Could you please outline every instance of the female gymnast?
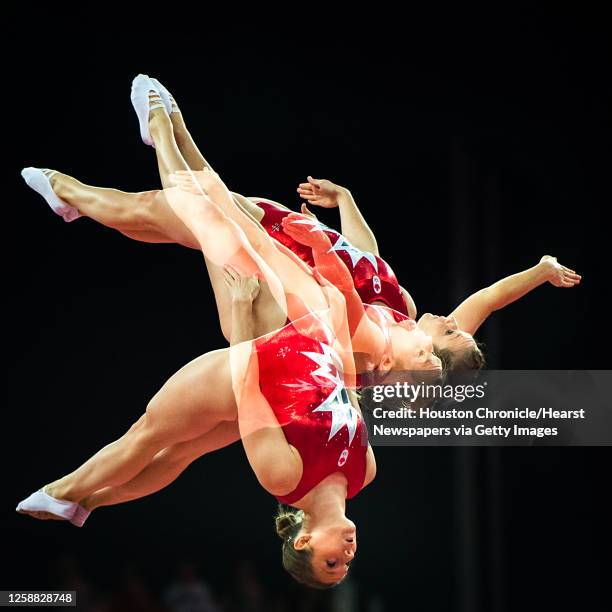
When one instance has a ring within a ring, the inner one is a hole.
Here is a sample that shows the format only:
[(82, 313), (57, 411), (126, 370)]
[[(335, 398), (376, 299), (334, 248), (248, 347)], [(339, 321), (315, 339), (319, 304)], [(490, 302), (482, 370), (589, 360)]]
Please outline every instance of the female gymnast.
[[(141, 497), (157, 491), (171, 482), (197, 457), (233, 442), (239, 437), (233, 421), (236, 417), (236, 407), (227, 366), (227, 351), (215, 351), (193, 361), (171, 378), (150, 403), (146, 413), (181, 415), (186, 423), (198, 419), (199, 429), (189, 430), (189, 439), (175, 442), (159, 430), (164, 419), (147, 418), (144, 424), (138, 423), (122, 440), (124, 450), (128, 442), (136, 451), (140, 445), (147, 465), (135, 475), (132, 465), (132, 453), (124, 453), (121, 475), (107, 484), (90, 479), (92, 468), (86, 465), (71, 476), (44, 489), (50, 496), (73, 503), (66, 510), (72, 523), (81, 526), (92, 509)], [(183, 223), (168, 204), (165, 197), (173, 191), (129, 195), (112, 190), (89, 187), (63, 175), (31, 169), (24, 173), (29, 184), (45, 197), (55, 211), (70, 219), (82, 214), (87, 214), (134, 237), (158, 241), (168, 240), (152, 231), (166, 223), (174, 233), (174, 241), (198, 248), (200, 244), (189, 227)], [(412, 341), (412, 350), (422, 366), (439, 373), (439, 362), (431, 353), (431, 343), (422, 332), (397, 326), (390, 343), (390, 334), (369, 326), (373, 330), (368, 359), (372, 367), (387, 368), (394, 366), (411, 369), (412, 365), (395, 346), (405, 351)], [(239, 211), (216, 176), (211, 172), (205, 186), (208, 192), (216, 191), (228, 215), (233, 215), (253, 243), (270, 250), (269, 255), (277, 261), (282, 253), (288, 259), (293, 255), (271, 239)], [(168, 167), (186, 167), (182, 159), (171, 159), (176, 150), (167, 114), (153, 101), (149, 125), (154, 136), (162, 178), (167, 185), (171, 184)], [(222, 276), (222, 286), (214, 283), (219, 268), (212, 241), (204, 252), (216, 292), (220, 316), (225, 316), (232, 335), (232, 297)], [(218, 391), (215, 404), (193, 391), (213, 381)], [(270, 318), (262, 320), (253, 307), (253, 334), (258, 336), (270, 323)], [(161, 444), (160, 450), (152, 455), (151, 438)], [(31, 500), (20, 509), (36, 512), (36, 507)], [(284, 311), (272, 298), (272, 306), (282, 313), (281, 323), (285, 321)], [(299, 287), (293, 286), (292, 293), (300, 295)], [(268, 289), (269, 297), (275, 292)], [(80, 507), (73, 508), (80, 501)]]
[[(19, 504), (18, 511), (40, 518), (59, 518), (81, 524), (87, 517), (87, 505), (97, 493), (99, 499), (130, 495), (130, 485), (147, 487), (158, 456), (164, 464), (163, 449), (197, 446), (211, 450), (222, 445), (239, 433), (250, 463), (260, 483), (281, 502), (297, 509), (277, 516), (277, 529), (283, 541), (283, 565), (298, 581), (321, 589), (336, 584), (345, 576), (356, 549), (356, 526), (345, 517), (345, 502), (373, 480), (376, 471), (374, 457), (358, 407), (351, 399), (344, 380), (353, 386), (354, 368), (344, 302), (339, 292), (301, 262), (278, 250), (269, 237), (248, 220), (244, 230), (207, 196), (174, 188), (166, 191), (173, 210), (195, 237), (208, 260), (225, 269), (224, 279), (234, 302), (231, 348), (225, 351), (225, 360), (207, 374), (214, 376), (218, 392), (213, 405), (202, 411), (193, 397), (202, 386), (201, 377), (168, 391), (174, 401), (153, 401), (139, 420), (123, 437), (101, 450), (76, 471), (44, 487)], [(253, 333), (245, 307), (257, 296), (257, 285), (243, 277), (255, 275), (266, 280), (274, 295), (281, 288), (280, 300), (291, 323), (254, 341), (245, 338)], [(207, 192), (219, 194), (225, 186), (213, 175)]]

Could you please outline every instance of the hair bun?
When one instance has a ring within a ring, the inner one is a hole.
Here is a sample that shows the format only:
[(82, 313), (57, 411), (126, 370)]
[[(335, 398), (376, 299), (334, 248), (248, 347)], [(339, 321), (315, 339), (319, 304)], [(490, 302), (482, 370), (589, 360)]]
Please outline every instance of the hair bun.
[(279, 513), (275, 519), (276, 532), (281, 539), (286, 540), (294, 533), (295, 527), (302, 522), (302, 511), (293, 512), (295, 511), (279, 511)]
[(284, 540), (288, 539), (290, 536), (293, 529), (292, 529), (297, 523), (295, 515), (291, 513), (286, 513), (278, 515), (275, 520), (276, 530), (279, 537)]

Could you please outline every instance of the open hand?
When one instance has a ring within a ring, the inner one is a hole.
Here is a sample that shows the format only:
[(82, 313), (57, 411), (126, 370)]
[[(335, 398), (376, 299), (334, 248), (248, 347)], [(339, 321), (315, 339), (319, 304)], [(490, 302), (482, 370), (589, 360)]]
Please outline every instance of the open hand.
[(582, 277), (572, 270), (558, 263), (557, 258), (549, 255), (544, 255), (540, 261), (540, 265), (544, 266), (547, 272), (548, 280), (553, 286), (567, 288), (572, 287), (580, 283)]
[(316, 220), (297, 213), (291, 213), (281, 220), (284, 232), (298, 242), (312, 248), (329, 250), (331, 247), (331, 243), (327, 235), (319, 228)]
[(248, 302), (253, 303), (260, 291), (260, 286), (257, 277), (253, 276), (244, 276), (233, 266), (229, 265), (225, 265), (223, 270), (224, 282), (228, 286), (232, 301)]
[(327, 208), (331, 208), (338, 207), (338, 197), (345, 189), (337, 185), (326, 179), (318, 179), (308, 176), (306, 183), (300, 183), (297, 190), (301, 197), (306, 200), (311, 204)]

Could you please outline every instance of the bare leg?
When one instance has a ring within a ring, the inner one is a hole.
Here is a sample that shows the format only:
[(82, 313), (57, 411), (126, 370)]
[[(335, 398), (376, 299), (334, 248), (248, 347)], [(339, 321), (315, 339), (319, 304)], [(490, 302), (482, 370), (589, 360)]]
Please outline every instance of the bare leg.
[(173, 131), (177, 145), (184, 159), (192, 170), (201, 170), (205, 168), (213, 169), (199, 150), (189, 132), (186, 125), (182, 114), (179, 110), (170, 114), (170, 118), (172, 125)]
[(159, 238), (165, 237), (168, 242), (176, 242), (192, 248), (200, 248), (192, 235), (167, 204), (163, 191), (149, 191), (137, 193), (129, 193), (113, 189), (89, 186), (69, 176), (58, 172), (53, 175), (50, 180), (53, 189), (60, 198), (78, 210), (83, 215), (89, 217), (106, 226), (124, 233), (139, 232), (147, 232)]
[(187, 162), (182, 156), (174, 137), (172, 124), (168, 115), (164, 108), (158, 108), (151, 111), (149, 121), (149, 129), (151, 137), (154, 142), (161, 182), (164, 188), (173, 187), (168, 177), (170, 173), (182, 170), (188, 170), (190, 167)]
[[(133, 479), (150, 463), (159, 451), (176, 444), (197, 438), (212, 430), (223, 421), (232, 421), (236, 419), (236, 406), (233, 392), (227, 349), (205, 354), (185, 366), (169, 379), (148, 405), (146, 413), (120, 439), (105, 447), (74, 472), (48, 485), (45, 490), (54, 497), (71, 501), (79, 501), (108, 486), (119, 486)], [(206, 389), (215, 389), (214, 395), (202, 391)]]
[(99, 507), (118, 504), (147, 496), (160, 490), (172, 483), (193, 461), (202, 456), (229, 445), (240, 439), (237, 421), (224, 421), (205, 434), (192, 440), (176, 444), (157, 453), (149, 465), (131, 480), (117, 487), (107, 487), (94, 493), (80, 502), (84, 508), (91, 511)]

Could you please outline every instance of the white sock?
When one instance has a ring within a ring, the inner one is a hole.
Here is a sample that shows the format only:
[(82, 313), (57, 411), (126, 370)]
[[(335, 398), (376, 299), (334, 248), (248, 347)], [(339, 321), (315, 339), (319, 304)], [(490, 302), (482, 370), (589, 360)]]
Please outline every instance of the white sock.
[(168, 114), (175, 112), (180, 112), (177, 104), (173, 97), (167, 88), (162, 85), (157, 79), (151, 78), (152, 82), (159, 92)]
[[(161, 95), (148, 76), (143, 74), (138, 74), (132, 82), (131, 97), (132, 104), (138, 118), (141, 137), (144, 143), (154, 147), (154, 143), (149, 130), (149, 121), (150, 111), (159, 108), (165, 108)], [(160, 97), (159, 101), (150, 101), (149, 97), (151, 92), (155, 93)]]
[(71, 206), (59, 198), (54, 192), (49, 179), (55, 172), (47, 175), (40, 169), (32, 167), (22, 169), (21, 174), (27, 185), (43, 197), (54, 212), (63, 218), (65, 222), (70, 222), (82, 216), (77, 209)]
[(77, 503), (64, 500), (59, 500), (50, 496), (41, 489), (20, 502), (16, 509), (19, 512), (47, 512), (66, 520), (70, 520), (74, 515), (78, 505)]

